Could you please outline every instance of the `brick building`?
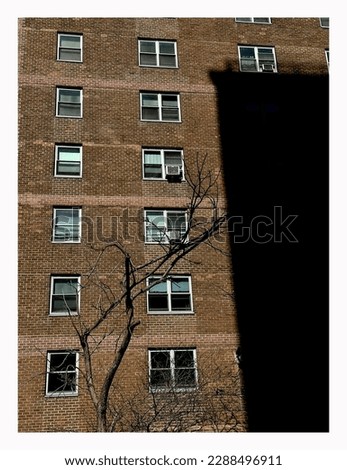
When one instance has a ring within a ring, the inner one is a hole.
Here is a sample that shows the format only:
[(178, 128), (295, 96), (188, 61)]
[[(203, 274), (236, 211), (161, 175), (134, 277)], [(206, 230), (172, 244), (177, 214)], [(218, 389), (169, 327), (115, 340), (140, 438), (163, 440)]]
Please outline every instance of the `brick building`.
[[(172, 240), (181, 240), (187, 228), (186, 208), (192, 191), (186, 177), (206, 155), (206, 168), (214, 175), (221, 173), (218, 185), (219, 211), (247, 213), (230, 190), (238, 176), (228, 161), (246, 150), (235, 142), (240, 137), (248, 145), (257, 138), (260, 158), (274, 158), (274, 150), (269, 150), (268, 123), (277, 118), (277, 104), (287, 111), (290, 105), (279, 98), (280, 91), (313, 100), (308, 89), (325, 90), (329, 64), (328, 18), (27, 18), (19, 20), (19, 418), (20, 432), (95, 431), (95, 414), (85, 381), (86, 373), (81, 347), (74, 325), (86, 324), (96, 316), (99, 299), (117, 292), (124, 272), (121, 255), (114, 249), (97, 264), (98, 248), (115, 240), (120, 241), (140, 265), (160, 255)], [(246, 431), (247, 412), (240, 379), (239, 347), (249, 353), (249, 371), (256, 369), (247, 337), (247, 326), (243, 326), (244, 345), (239, 331), (246, 322), (239, 318), (230, 255), (233, 240), (217, 238), (218, 252), (203, 244), (176, 264), (170, 276), (136, 299), (136, 316), (140, 321), (122, 363), (112, 393), (119, 405), (116, 431), (164, 431), (166, 415), (153, 422), (139, 424), (134, 417), (153, 411), (153, 400), (166, 400), (175, 422), (169, 430)], [(98, 390), (108, 366), (121, 326), (117, 319), (95, 333), (94, 378)], [(235, 136), (228, 127), (235, 118), (246, 125), (254, 138), (241, 128)], [(198, 398), (205, 374), (210, 395), (204, 395), (204, 410)], [(258, 96), (272, 97), (260, 111), (253, 106)], [(245, 108), (240, 96), (250, 92), (254, 99)], [(251, 414), (255, 415), (254, 394), (247, 393)], [(232, 400), (232, 411), (217, 408), (228, 399)], [(255, 377), (245, 368), (245, 387)], [(284, 205), (283, 201), (266, 200), (268, 207)], [(211, 218), (211, 211), (206, 204), (199, 214)], [(263, 169), (250, 163), (263, 178)], [(246, 308), (240, 291), (240, 310)], [(163, 378), (170, 377), (170, 391)], [(99, 283), (91, 282), (93, 272)], [(206, 415), (201, 421), (192, 417)], [(156, 282), (155, 274), (147, 282)]]

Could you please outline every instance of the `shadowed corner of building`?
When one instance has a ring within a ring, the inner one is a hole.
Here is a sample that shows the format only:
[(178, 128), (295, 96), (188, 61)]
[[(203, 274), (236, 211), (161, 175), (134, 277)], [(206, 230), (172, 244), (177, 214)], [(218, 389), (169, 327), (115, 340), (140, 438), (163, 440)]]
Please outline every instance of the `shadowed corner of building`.
[(329, 320), (328, 261), (329, 239), (328, 229), (329, 153), (329, 75), (316, 75), (253, 73), (235, 73), (228, 64), (224, 71), (211, 71), (210, 75), (217, 93), (223, 164), (229, 209), (235, 295), (241, 339), (242, 361), (250, 432), (327, 432), (329, 428)]

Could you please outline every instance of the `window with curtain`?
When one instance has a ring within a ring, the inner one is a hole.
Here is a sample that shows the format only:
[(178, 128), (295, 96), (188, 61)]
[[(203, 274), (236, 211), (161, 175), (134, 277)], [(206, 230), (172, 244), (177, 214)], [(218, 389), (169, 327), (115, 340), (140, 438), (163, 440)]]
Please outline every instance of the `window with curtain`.
[(78, 62), (82, 62), (82, 38), (83, 38), (81, 34), (58, 33), (58, 41), (57, 58), (59, 61)]
[(62, 207), (58, 208), (54, 208), (53, 213), (53, 232), (52, 241), (60, 243), (79, 243), (81, 240), (81, 209), (77, 207)]
[(50, 315), (64, 316), (77, 314), (79, 310), (80, 282), (80, 276), (51, 276), (51, 288), (50, 311)]
[(175, 41), (157, 40), (150, 40), (140, 39), (138, 45), (139, 43), (139, 62), (140, 66), (153, 67), (160, 67), (177, 68), (177, 46)]
[(187, 225), (187, 212), (182, 210), (145, 210), (145, 242), (148, 243), (164, 243), (163, 244), (175, 242), (181, 242), (185, 239), (188, 226)]
[(239, 52), (240, 70), (244, 72), (277, 72), (277, 68), (275, 54), (275, 50), (273, 47), (251, 46), (239, 46), (238, 48)]
[(167, 93), (150, 93), (142, 92), (140, 94), (141, 116), (141, 120), (150, 121), (161, 121), (174, 122), (180, 121), (180, 105), (179, 94)]
[(167, 172), (169, 166), (175, 166), (179, 168), (182, 178), (184, 173), (183, 164), (183, 154), (182, 150), (168, 149), (142, 149), (143, 167), (143, 177), (146, 179), (165, 179)]
[(82, 89), (68, 88), (57, 88), (56, 99), (56, 115), (61, 117), (65, 117), (82, 118)]
[(68, 177), (82, 177), (82, 146), (78, 145), (74, 146), (68, 145), (55, 145), (55, 176)]

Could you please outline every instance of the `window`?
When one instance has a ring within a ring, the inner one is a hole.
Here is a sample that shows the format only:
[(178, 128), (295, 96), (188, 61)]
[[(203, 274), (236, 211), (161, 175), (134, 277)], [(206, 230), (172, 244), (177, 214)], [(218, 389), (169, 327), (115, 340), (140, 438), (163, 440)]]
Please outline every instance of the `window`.
[(80, 276), (52, 276), (51, 281), (50, 311), (50, 315), (62, 316), (73, 315), (77, 315), (79, 311), (80, 293)]
[(58, 41), (57, 60), (62, 61), (78, 62), (82, 62), (82, 35), (78, 34), (58, 33)]
[(153, 285), (148, 291), (148, 313), (188, 313), (192, 311), (191, 276), (173, 276), (163, 281), (157, 281), (161, 278), (155, 277), (148, 278), (148, 285)]
[(248, 18), (235, 18), (236, 22), (253, 23), (262, 23), (267, 24), (271, 23), (271, 22), (270, 18), (265, 18), (267, 17), (262, 18), (260, 17), (256, 18), (254, 17), (250, 17)]
[(275, 55), (275, 51), (273, 47), (247, 46), (239, 46), (240, 70), (248, 72), (277, 72), (276, 62)]
[(320, 18), (320, 26), (323, 28), (329, 28), (329, 17), (327, 18)]
[(183, 159), (182, 150), (154, 149), (143, 149), (142, 153), (143, 161), (143, 177), (146, 179), (165, 179), (167, 175), (177, 174), (181, 177), (183, 177)]
[(180, 117), (179, 94), (163, 93), (141, 93), (140, 100), (141, 98), (141, 120), (158, 121), (180, 121)]
[(175, 41), (149, 40), (139, 40), (139, 63), (141, 66), (152, 67), (166, 67), (177, 68), (177, 50)]
[(54, 175), (58, 177), (81, 177), (82, 173), (82, 146), (62, 145), (55, 145), (55, 166)]
[(188, 227), (187, 224), (187, 215), (186, 211), (178, 210), (145, 210), (145, 243), (168, 243), (184, 241)]
[(75, 351), (56, 351), (47, 353), (47, 364), (46, 387), (46, 396), (76, 396), (78, 393), (77, 383), (78, 359), (78, 353)]
[(56, 115), (60, 117), (65, 117), (82, 118), (82, 89), (70, 88), (57, 88), (57, 92)]
[(330, 65), (330, 54), (329, 49), (326, 49), (325, 52), (326, 59), (328, 67), (329, 69)]
[(181, 390), (183, 391), (196, 388), (197, 384), (196, 349), (162, 349), (156, 350), (149, 350), (149, 382), (152, 390)]
[(53, 234), (52, 241), (62, 243), (79, 243), (81, 240), (81, 209), (77, 207), (63, 207), (59, 208), (54, 208), (53, 215)]

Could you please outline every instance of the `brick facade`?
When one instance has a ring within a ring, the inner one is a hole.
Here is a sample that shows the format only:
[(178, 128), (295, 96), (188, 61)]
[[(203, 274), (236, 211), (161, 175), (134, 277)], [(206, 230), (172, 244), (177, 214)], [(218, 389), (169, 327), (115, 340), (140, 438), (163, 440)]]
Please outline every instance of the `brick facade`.
[[(90, 263), (97, 259), (89, 244), (115, 238), (123, 242), (139, 263), (159, 254), (160, 247), (144, 243), (143, 210), (185, 208), (189, 195), (189, 187), (185, 182), (149, 181), (142, 178), (142, 147), (183, 149), (185, 166), (194, 168), (196, 156), (207, 154), (209, 167), (216, 175), (223, 164), (216, 90), (209, 73), (240, 70), (237, 45), (258, 45), (275, 47), (279, 74), (324, 75), (328, 73), (325, 52), (328, 47), (328, 29), (322, 28), (318, 18), (273, 18), (271, 24), (236, 23), (234, 18), (105, 18), (101, 19), (69, 18), (27, 18), (19, 20), (19, 424), (20, 432), (75, 431), (86, 432), (95, 430), (95, 418), (83, 379), (83, 368), (81, 364), (78, 396), (45, 397), (47, 351), (79, 349), (79, 343), (68, 316), (49, 316), (51, 275), (80, 275), (82, 285)], [(233, 290), (231, 258), (202, 245), (174, 268), (174, 274), (192, 275), (193, 314), (147, 314), (146, 296), (139, 297), (136, 304), (137, 314), (141, 321), (120, 370), (122, 388), (126, 391), (148, 380), (148, 348), (196, 348), (198, 367), (204, 368), (203, 360), (212, 357), (238, 374), (235, 353), (240, 343), (236, 310), (231, 294)], [(140, 120), (140, 91), (178, 93), (180, 97), (181, 122), (148, 122)], [(139, 67), (138, 38), (177, 41), (178, 68)], [(52, 243), (52, 226), (53, 208), (66, 206), (82, 208), (82, 243)], [(81, 145), (83, 152), (83, 170), (81, 178), (54, 177), (55, 144)], [(83, 89), (83, 118), (67, 118), (55, 116), (57, 87)], [(79, 63), (57, 61), (57, 32), (83, 34), (83, 61)], [(102, 262), (99, 272), (102, 279), (116, 289), (113, 270), (120, 260), (114, 254)], [(93, 315), (97, 292), (87, 289), (81, 293), (81, 314), (87, 319)], [(114, 343), (110, 337), (98, 353), (96, 376), (102, 375)], [(228, 206), (226, 191), (221, 177), (219, 188), (219, 203), (222, 210)], [(239, 398), (240, 421), (246, 430), (245, 406)], [(229, 240), (223, 238), (219, 247), (229, 251)], [(215, 386), (222, 390), (230, 385), (223, 382)], [(149, 389), (143, 388), (145, 398)]]

